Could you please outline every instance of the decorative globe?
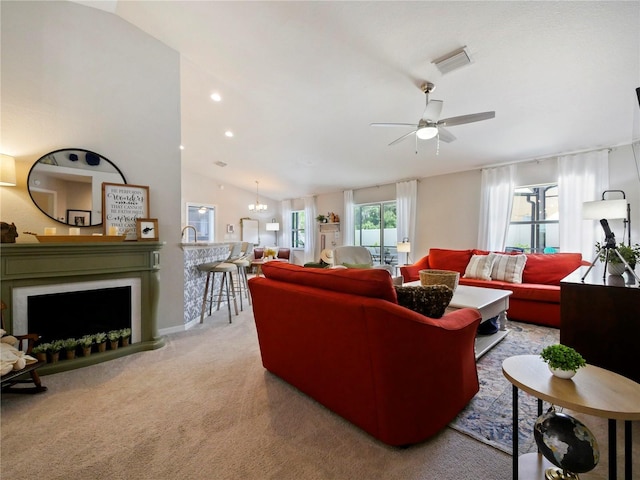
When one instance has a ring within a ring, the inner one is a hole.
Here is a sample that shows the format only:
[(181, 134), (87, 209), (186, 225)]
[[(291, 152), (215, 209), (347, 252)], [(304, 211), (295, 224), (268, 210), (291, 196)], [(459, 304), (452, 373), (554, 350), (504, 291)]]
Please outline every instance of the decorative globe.
[(580, 421), (566, 414), (550, 410), (536, 420), (534, 427), (534, 437), (540, 451), (548, 460), (561, 469), (575, 473), (584, 473), (590, 471), (598, 464), (600, 455), (597, 442), (591, 431)]

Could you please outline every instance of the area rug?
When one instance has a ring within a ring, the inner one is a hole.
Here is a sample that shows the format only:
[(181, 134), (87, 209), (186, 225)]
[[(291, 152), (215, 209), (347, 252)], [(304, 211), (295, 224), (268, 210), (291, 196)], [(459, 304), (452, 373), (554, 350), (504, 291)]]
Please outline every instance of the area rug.
[[(510, 356), (532, 354), (538, 354), (545, 346), (559, 342), (559, 329), (509, 321), (508, 326), (509, 332), (505, 339), (478, 360), (477, 367), (480, 384), (480, 390), (467, 406), (449, 426), (454, 429), (512, 455), (512, 385), (502, 374), (502, 362)], [(537, 400), (533, 397), (520, 391), (519, 398), (519, 455), (537, 450), (533, 434), (533, 424), (537, 416)]]

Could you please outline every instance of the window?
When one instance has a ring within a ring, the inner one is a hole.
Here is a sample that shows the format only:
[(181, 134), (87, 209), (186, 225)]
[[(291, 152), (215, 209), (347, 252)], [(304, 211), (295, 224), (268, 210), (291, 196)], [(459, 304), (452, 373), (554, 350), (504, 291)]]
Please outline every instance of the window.
[(304, 242), (305, 238), (305, 226), (306, 228), (305, 214), (304, 210), (300, 210), (296, 211), (292, 211), (291, 224), (292, 227), (291, 232), (291, 248), (304, 248), (305, 244)]
[(516, 188), (514, 194), (513, 205), (510, 224), (507, 239), (507, 249), (515, 249), (530, 253), (554, 252), (558, 250), (559, 238), (558, 188), (556, 184)]
[(358, 205), (354, 207), (354, 244), (365, 247), (371, 252), (374, 262), (394, 265), (397, 264), (397, 239), (396, 226), (397, 214), (396, 201), (382, 203)]
[[(215, 206), (211, 205), (201, 204), (187, 203), (187, 225), (191, 225), (194, 226), (197, 232), (197, 241), (215, 242)], [(185, 242), (193, 242), (195, 241), (193, 229), (185, 229)]]

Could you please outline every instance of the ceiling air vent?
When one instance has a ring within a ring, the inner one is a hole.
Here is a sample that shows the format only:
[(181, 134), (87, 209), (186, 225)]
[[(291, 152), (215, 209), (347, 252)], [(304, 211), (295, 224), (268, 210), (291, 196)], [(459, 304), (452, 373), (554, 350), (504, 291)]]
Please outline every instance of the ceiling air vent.
[(471, 59), (466, 46), (458, 49), (445, 55), (431, 62), (435, 64), (442, 74), (445, 74), (467, 65), (471, 63)]

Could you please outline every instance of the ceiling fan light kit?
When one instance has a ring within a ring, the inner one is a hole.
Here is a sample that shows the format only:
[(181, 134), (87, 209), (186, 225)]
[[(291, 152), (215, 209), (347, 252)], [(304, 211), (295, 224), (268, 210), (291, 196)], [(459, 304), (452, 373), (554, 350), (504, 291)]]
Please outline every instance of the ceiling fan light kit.
[(417, 138), (424, 140), (427, 140), (435, 137), (438, 133), (438, 129), (437, 127), (432, 125), (428, 125), (417, 130), (416, 133)]
[(432, 62), (439, 70), (443, 74), (445, 74), (470, 64), (472, 62), (466, 46), (464, 46), (445, 55), (440, 57)]

